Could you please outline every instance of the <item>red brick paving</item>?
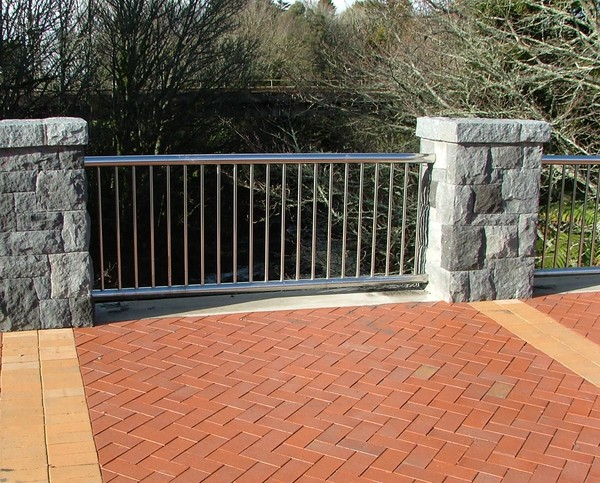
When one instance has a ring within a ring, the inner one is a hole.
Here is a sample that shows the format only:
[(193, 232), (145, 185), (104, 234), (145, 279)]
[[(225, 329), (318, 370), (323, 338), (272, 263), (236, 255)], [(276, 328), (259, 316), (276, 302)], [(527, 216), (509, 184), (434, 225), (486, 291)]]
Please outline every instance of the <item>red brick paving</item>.
[[(296, 481), (427, 481), (431, 482), (500, 481), (600, 481), (600, 389), (568, 370), (466, 304), (424, 303), (365, 307), (288, 311), (203, 317), (138, 320), (75, 330), (76, 339), (104, 481)], [(600, 329), (598, 306), (592, 296), (554, 299), (549, 296), (529, 302), (564, 323), (575, 312), (586, 320), (572, 327), (594, 340)]]

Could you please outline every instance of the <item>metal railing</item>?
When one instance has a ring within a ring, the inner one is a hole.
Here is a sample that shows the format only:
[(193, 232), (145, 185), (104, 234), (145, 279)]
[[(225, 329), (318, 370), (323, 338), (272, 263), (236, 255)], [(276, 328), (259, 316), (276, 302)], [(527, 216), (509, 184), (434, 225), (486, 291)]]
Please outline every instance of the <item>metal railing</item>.
[(423, 266), (427, 220), (428, 163), (434, 162), (433, 154), (304, 154), (300, 155), (266, 154), (262, 155), (193, 155), (90, 157), (85, 159), (90, 189), (88, 209), (92, 215), (91, 251), (96, 275), (94, 297), (99, 300), (207, 293), (220, 293), (399, 284), (419, 284), (427, 281)]
[(600, 220), (598, 211), (600, 203), (600, 156), (543, 156), (543, 161), (538, 232), (538, 255), (536, 267), (536, 275), (600, 273)]

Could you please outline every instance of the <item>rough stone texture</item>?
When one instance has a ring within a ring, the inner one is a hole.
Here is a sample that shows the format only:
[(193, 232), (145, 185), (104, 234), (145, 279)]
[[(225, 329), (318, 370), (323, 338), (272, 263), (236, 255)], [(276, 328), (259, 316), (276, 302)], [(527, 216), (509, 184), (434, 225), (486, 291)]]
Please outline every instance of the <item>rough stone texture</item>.
[(85, 121), (72, 118), (53, 118), (44, 120), (0, 121), (0, 331), (6, 331), (87, 326), (93, 324), (93, 316), (91, 262), (89, 253), (90, 221), (86, 210), (87, 188), (83, 162), (83, 149), (87, 141), (87, 127)]
[(484, 248), (484, 228), (479, 226), (455, 226), (447, 225), (442, 227), (441, 238), (441, 267), (450, 271), (469, 270), (481, 268), (483, 262)]
[(478, 185), (473, 187), (474, 197), (474, 214), (497, 214), (503, 212), (504, 200), (502, 194), (502, 183), (496, 183), (494, 184), (488, 184)]
[(542, 144), (550, 139), (550, 126), (544, 122), (512, 120), (420, 118), (417, 124), (417, 135), (422, 136), (421, 151), (437, 155), (431, 176), (430, 213), (426, 259), (426, 270), (429, 277), (429, 291), (448, 301), (469, 301), (531, 297), (534, 264), (541, 161), (543, 150)]
[(49, 256), (51, 271), (51, 280), (52, 298), (69, 298), (83, 296), (91, 292), (91, 260), (89, 254), (85, 252), (70, 253), (58, 254)]
[(549, 142), (551, 137), (550, 125), (544, 122), (521, 120), (508, 120), (465, 118), (434, 118), (426, 117), (417, 119), (416, 135), (420, 137), (432, 141), (440, 141), (457, 144), (503, 144), (544, 143)]

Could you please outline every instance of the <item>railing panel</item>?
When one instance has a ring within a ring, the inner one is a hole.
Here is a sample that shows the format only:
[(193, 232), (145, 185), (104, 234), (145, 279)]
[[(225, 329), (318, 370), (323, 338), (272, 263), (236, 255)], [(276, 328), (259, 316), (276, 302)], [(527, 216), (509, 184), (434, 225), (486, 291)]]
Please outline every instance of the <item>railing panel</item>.
[(424, 248), (418, 245), (426, 212), (423, 175), (432, 157), (427, 155), (303, 155), (86, 157), (90, 186), (90, 212), (94, 215), (91, 247), (96, 273), (95, 298), (102, 299), (212, 292), (252, 291), (382, 284), (421, 283), (426, 281), (419, 259)]
[(549, 274), (553, 270), (564, 270), (576, 268), (600, 269), (600, 247), (598, 243), (598, 211), (600, 199), (600, 156), (544, 156), (541, 185), (539, 222), (538, 227), (538, 251), (537, 264), (538, 274)]

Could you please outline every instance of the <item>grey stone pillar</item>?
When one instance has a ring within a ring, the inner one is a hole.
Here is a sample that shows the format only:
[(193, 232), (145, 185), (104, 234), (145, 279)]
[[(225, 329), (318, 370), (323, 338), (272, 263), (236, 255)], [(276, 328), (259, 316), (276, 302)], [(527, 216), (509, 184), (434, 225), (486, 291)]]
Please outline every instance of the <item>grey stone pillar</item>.
[(534, 121), (475, 119), (421, 118), (417, 121), (417, 134), (421, 139), (421, 152), (435, 153), (436, 159), (431, 176), (430, 205), (426, 270), (429, 278), (428, 291), (447, 301), (472, 301), (531, 297), (533, 276), (540, 182), (541, 159), (543, 152), (543, 143), (550, 141), (551, 131), (548, 123)]
[(0, 121), (0, 331), (90, 326), (93, 322), (93, 308), (91, 296), (92, 274), (89, 246), (90, 221), (86, 210), (87, 186), (83, 162), (83, 154), (87, 139), (87, 125), (84, 120), (72, 118), (52, 118), (43, 120), (12, 120)]

